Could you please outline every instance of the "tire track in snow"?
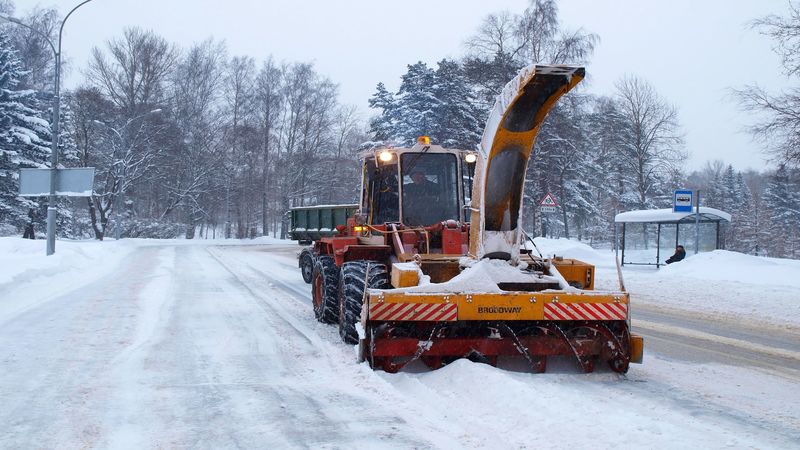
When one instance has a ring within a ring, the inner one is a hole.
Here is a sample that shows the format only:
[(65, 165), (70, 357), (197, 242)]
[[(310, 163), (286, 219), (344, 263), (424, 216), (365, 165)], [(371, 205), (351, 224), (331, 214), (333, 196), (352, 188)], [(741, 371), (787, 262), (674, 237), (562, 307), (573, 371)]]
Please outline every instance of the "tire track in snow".
[[(305, 302), (296, 296), (299, 290), (254, 268), (250, 263), (230, 259), (225, 250), (236, 252), (242, 249), (225, 248), (221, 249), (208, 249), (209, 254), (248, 291), (269, 317), (277, 317), (281, 320), (271, 322), (277, 327), (288, 326), (306, 342), (313, 346), (311, 355), (306, 350), (287, 355), (293, 362), (291, 381), (287, 381), (285, 385), (292, 385), (295, 390), (287, 389), (276, 390), (282, 405), (294, 405), (293, 409), (286, 407), (285, 413), (301, 421), (310, 419), (314, 425), (307, 424), (305, 434), (319, 426), (335, 435), (315, 442), (331, 445), (351, 445), (371, 447), (367, 442), (371, 442), (380, 447), (399, 445), (424, 449), (432, 445), (420, 440), (418, 427), (409, 428), (408, 417), (399, 416), (375, 403), (375, 398), (367, 393), (379, 393), (385, 398), (386, 392), (381, 392), (369, 378), (374, 376), (371, 370), (355, 363), (353, 347), (338, 343), (338, 334), (332, 333), (331, 327), (313, 321), (309, 302)], [(350, 377), (366, 389), (352, 389), (341, 384), (341, 380)], [(281, 291), (290, 294), (294, 301), (288, 304), (281, 303), (282, 298), (269, 295)], [(283, 344), (290, 347), (296, 344), (286, 335)], [(366, 434), (352, 432), (360, 428), (370, 431)], [(350, 430), (349, 434), (342, 434), (337, 430)], [(299, 319), (297, 314), (301, 310), (303, 319)], [(306, 441), (305, 446), (314, 444)], [(316, 412), (309, 416), (308, 411)]]
[(649, 339), (656, 339), (672, 345), (678, 345), (690, 348), (692, 352), (700, 354), (713, 353), (720, 359), (732, 363), (736, 363), (767, 371), (773, 374), (781, 376), (795, 382), (800, 382), (800, 352), (782, 349), (686, 328), (637, 319), (634, 323), (636, 330), (644, 330), (644, 335)]
[(106, 381), (113, 359), (130, 345), (134, 322), (130, 320), (138, 305), (124, 295), (138, 290), (149, 283), (151, 266), (145, 263), (159, 250), (138, 250), (125, 260), (117, 271), (27, 309), (4, 326), (0, 335), (0, 347), (18, 355), (3, 363), (4, 369), (0, 376), (2, 387), (4, 407), (0, 413), (0, 420), (15, 431), (11, 436), (0, 434), (0, 447), (97, 447), (109, 430), (102, 414), (112, 395), (112, 388)]
[[(301, 361), (304, 366), (297, 376), (299, 384), (319, 391), (312, 396), (322, 398), (319, 404), (333, 420), (342, 421), (345, 428), (363, 428), (364, 432), (353, 438), (358, 447), (370, 448), (369, 437), (379, 436), (380, 447), (445, 448), (474, 447), (474, 438), (470, 436), (470, 431), (457, 422), (441, 420), (436, 410), (429, 407), (434, 398), (409, 398), (392, 384), (393, 376), (375, 372), (365, 364), (356, 364), (355, 347), (341, 343), (335, 327), (321, 324), (314, 319), (310, 301), (310, 288), (305, 292), (279, 278), (270, 270), (276, 262), (270, 259), (268, 267), (256, 267), (246, 258), (236, 259), (236, 252), (250, 250), (218, 247), (209, 250), (226, 268), (240, 279), (270, 313), (276, 312), (281, 317), (294, 323), (293, 327), (313, 336), (312, 341), (320, 346), (321, 359)], [(282, 298), (269, 297), (269, 289), (282, 291), (297, 301), (281, 303)], [(301, 277), (298, 268), (277, 262), (289, 270), (293, 276)], [(504, 440), (498, 437), (495, 442), (502, 447)], [(270, 258), (269, 252), (254, 257)], [(350, 380), (345, 389), (342, 380)], [(265, 284), (267, 289), (258, 289)]]

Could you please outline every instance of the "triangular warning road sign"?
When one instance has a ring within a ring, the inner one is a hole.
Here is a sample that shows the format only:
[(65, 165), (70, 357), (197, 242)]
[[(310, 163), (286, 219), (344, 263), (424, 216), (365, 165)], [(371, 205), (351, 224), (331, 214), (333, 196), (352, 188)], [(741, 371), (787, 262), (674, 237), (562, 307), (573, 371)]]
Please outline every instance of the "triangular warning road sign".
[(545, 196), (540, 202), (540, 206), (550, 206), (554, 207), (559, 205), (558, 204), (555, 198), (552, 194), (548, 192)]

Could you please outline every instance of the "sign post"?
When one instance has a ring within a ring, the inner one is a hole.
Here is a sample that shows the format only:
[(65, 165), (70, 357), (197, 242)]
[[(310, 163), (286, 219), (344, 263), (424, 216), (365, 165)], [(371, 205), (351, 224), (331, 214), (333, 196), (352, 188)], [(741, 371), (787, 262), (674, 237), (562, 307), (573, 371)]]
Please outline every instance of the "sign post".
[(541, 225), (542, 223), (542, 232), (541, 234), (544, 238), (546, 235), (546, 222), (544, 219), (544, 214), (549, 213), (555, 213), (558, 206), (558, 204), (555, 198), (549, 191), (539, 203), (539, 209), (542, 214)]
[(694, 252), (696, 255), (699, 251), (700, 231), (700, 193), (699, 189), (696, 193), (696, 198), (695, 227), (695, 245)]
[(695, 212), (695, 233), (694, 252), (696, 255), (699, 251), (700, 219), (700, 191), (682, 190), (676, 190), (674, 193), (673, 212), (679, 212), (688, 213)]
[(551, 213), (556, 211), (556, 207), (559, 206), (555, 198), (552, 194), (548, 192), (545, 196), (540, 202), (540, 211), (544, 213), (545, 212)]

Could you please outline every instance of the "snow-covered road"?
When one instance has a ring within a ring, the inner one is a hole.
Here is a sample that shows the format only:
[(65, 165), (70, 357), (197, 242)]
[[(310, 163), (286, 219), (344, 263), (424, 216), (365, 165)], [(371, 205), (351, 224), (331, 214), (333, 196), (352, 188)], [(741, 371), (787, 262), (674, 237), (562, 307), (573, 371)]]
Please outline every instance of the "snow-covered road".
[[(0, 448), (14, 448), (586, 448), (590, 447), (657, 448), (800, 448), (800, 382), (790, 368), (780, 373), (744, 360), (732, 366), (720, 357), (707, 364), (701, 354), (672, 349), (674, 337), (702, 349), (709, 338), (669, 313), (648, 308), (641, 332), (661, 333), (662, 343), (648, 349), (644, 365), (633, 365), (627, 377), (604, 371), (580, 375), (569, 360), (549, 364), (547, 374), (536, 375), (461, 361), (436, 371), (416, 370), (390, 375), (356, 363), (354, 348), (340, 342), (335, 328), (317, 323), (311, 311), (308, 285), (302, 282), (295, 258), (299, 247), (286, 245), (233, 246), (187, 245), (166, 242), (135, 246), (119, 265), (99, 276), (84, 275), (82, 284), (56, 296), (31, 287), (48, 281), (45, 277), (23, 277), (21, 285), (0, 284)], [(728, 336), (725, 351), (761, 352), (766, 347), (796, 365), (798, 350), (764, 340), (753, 341), (742, 334)]]

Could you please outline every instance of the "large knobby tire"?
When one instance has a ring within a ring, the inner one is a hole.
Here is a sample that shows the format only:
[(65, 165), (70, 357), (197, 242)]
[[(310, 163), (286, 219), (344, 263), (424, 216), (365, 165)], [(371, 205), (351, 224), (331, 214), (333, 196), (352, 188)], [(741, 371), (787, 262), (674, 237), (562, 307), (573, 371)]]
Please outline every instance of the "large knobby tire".
[(299, 266), (301, 270), (302, 277), (305, 282), (310, 284), (313, 278), (314, 260), (311, 254), (307, 251), (303, 251), (300, 256), (299, 261)]
[(316, 319), (323, 323), (332, 324), (338, 322), (338, 304), (339, 269), (336, 265), (333, 257), (325, 255), (318, 258), (314, 266), (312, 274), (312, 300), (314, 312)]
[(339, 330), (341, 338), (346, 344), (358, 344), (358, 337), (356, 326), (360, 319), (365, 289), (385, 289), (389, 287), (389, 276), (385, 265), (374, 261), (353, 261), (343, 264), (339, 279), (339, 299), (338, 303), (339, 311)]

